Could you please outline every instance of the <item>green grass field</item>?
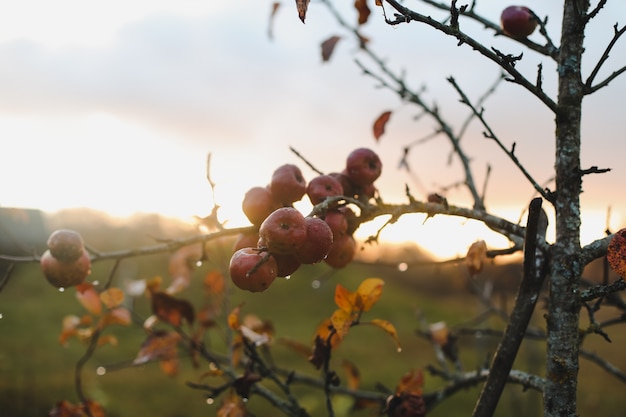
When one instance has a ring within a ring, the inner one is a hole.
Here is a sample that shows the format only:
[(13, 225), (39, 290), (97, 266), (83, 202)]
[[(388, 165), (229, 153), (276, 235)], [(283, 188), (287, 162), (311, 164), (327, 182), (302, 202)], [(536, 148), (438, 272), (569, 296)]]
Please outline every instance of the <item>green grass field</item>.
[[(415, 334), (421, 326), (420, 318), (433, 322), (444, 320), (451, 326), (462, 325), (485, 309), (466, 289), (464, 269), (458, 266), (439, 268), (414, 268), (402, 273), (390, 267), (355, 264), (329, 275), (325, 265), (303, 267), (289, 280), (281, 279), (264, 293), (253, 294), (234, 289), (228, 309), (243, 302), (243, 314), (252, 313), (274, 324), (277, 339), (285, 338), (309, 344), (317, 323), (331, 315), (335, 308), (333, 300), (335, 284), (340, 283), (353, 291), (364, 278), (379, 277), (386, 282), (381, 300), (362, 319), (387, 319), (396, 326), (403, 350), (398, 353), (391, 338), (381, 330), (370, 326), (354, 327), (343, 343), (333, 354), (332, 365), (342, 378), (341, 362), (347, 359), (359, 367), (362, 388), (372, 390), (381, 385), (393, 390), (400, 377), (410, 369), (420, 369), (437, 362), (429, 343)], [(61, 293), (48, 285), (35, 264), (19, 266), (0, 295), (0, 417), (43, 417), (58, 400), (77, 401), (74, 385), (74, 367), (86, 347), (73, 339), (68, 347), (59, 346), (58, 339), (63, 317), (68, 314), (82, 314), (83, 310), (76, 300), (72, 289)], [(146, 334), (139, 326), (118, 327), (107, 329), (119, 338), (119, 346), (102, 346), (84, 369), (86, 393), (104, 406), (108, 417), (117, 416), (197, 417), (216, 415), (217, 404), (208, 405), (202, 392), (186, 387), (185, 381), (196, 381), (206, 369), (206, 362), (197, 370), (192, 368), (187, 358), (181, 358), (181, 372), (175, 378), (166, 377), (155, 363), (133, 368), (125, 365), (134, 358)], [(626, 405), (623, 384), (582, 358), (580, 385), (580, 415), (622, 416)], [(516, 386), (509, 386), (498, 408), (497, 416), (541, 416), (541, 399), (539, 395)], [(124, 261), (115, 282), (120, 285), (126, 279), (150, 278), (165, 271), (166, 261), (164, 256)], [(477, 369), (495, 349), (497, 340), (463, 337), (458, 341), (465, 370)], [(597, 336), (590, 336), (583, 346), (603, 355), (617, 366), (626, 367), (623, 347), (626, 337), (620, 327), (608, 328), (614, 343), (607, 343)], [(434, 409), (430, 416), (469, 416), (481, 387), (473, 387), (459, 393)], [(277, 341), (271, 347), (272, 357), (278, 366), (314, 376), (318, 373), (304, 357)], [(544, 358), (542, 342), (526, 341), (515, 368), (542, 374)], [(326, 416), (321, 390), (295, 386), (295, 390), (312, 416)], [(197, 270), (193, 285), (178, 296), (188, 298), (198, 305), (201, 300), (200, 282), (205, 273), (217, 265), (209, 263)], [(256, 416), (278, 415), (262, 399), (252, 398), (248, 404)], [(217, 348), (223, 347), (224, 324), (209, 332), (208, 344)], [(336, 416), (348, 415), (351, 405), (349, 398), (336, 397)], [(443, 386), (440, 379), (426, 374), (426, 392)], [(92, 279), (106, 277), (110, 264), (95, 265)], [(137, 302), (137, 313), (144, 318), (150, 315), (146, 300)], [(491, 318), (484, 325), (502, 329), (505, 323)], [(97, 366), (105, 366), (110, 370), (100, 377), (96, 373)], [(535, 325), (543, 326), (541, 309), (536, 314)], [(373, 416), (372, 409), (351, 414), (358, 416)], [(314, 289), (311, 283), (320, 278), (321, 287)], [(514, 280), (518, 278), (502, 276), (502, 280)]]

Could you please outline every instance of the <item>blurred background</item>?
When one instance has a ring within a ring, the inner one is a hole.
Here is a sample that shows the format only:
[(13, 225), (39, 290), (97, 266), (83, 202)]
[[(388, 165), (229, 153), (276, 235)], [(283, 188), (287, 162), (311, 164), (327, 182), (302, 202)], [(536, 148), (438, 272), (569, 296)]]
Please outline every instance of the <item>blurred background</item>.
[[(241, 196), (252, 186), (267, 184), (274, 169), (285, 163), (298, 164), (308, 180), (315, 175), (289, 147), (293, 148), (324, 173), (341, 170), (351, 149), (369, 146), (382, 156), (383, 174), (376, 184), (384, 202), (404, 203), (406, 185), (418, 200), (435, 191), (444, 194), (452, 205), (471, 206), (469, 193), (457, 184), (464, 177), (447, 141), (439, 137), (411, 150), (411, 173), (399, 168), (403, 147), (431, 134), (436, 125), (362, 72), (355, 62), (377, 69), (322, 3), (311, 1), (305, 25), (298, 18), (293, 1), (284, 1), (271, 19), (273, 1), (109, 1), (105, 3), (28, 1), (0, 3), (0, 245), (3, 253), (40, 253), (49, 233), (60, 226), (79, 230), (90, 244), (103, 251), (150, 245), (156, 238), (177, 238), (194, 233), (194, 216), (206, 216), (217, 203), (220, 217), (229, 227), (248, 224), (241, 211)], [(348, 347), (336, 357), (366, 363), (374, 356), (386, 365), (362, 370), (364, 387), (380, 383), (392, 389), (408, 367), (420, 368), (436, 361), (430, 343), (415, 336), (426, 320), (461, 327), (486, 309), (469, 291), (467, 271), (462, 263), (433, 264), (464, 255), (472, 241), (485, 238), (490, 249), (508, 247), (508, 242), (474, 221), (410, 215), (382, 231), (381, 245), (365, 247), (356, 263), (338, 272), (321, 265), (300, 269), (289, 282), (280, 282), (262, 297), (234, 292), (232, 305), (245, 300), (246, 309), (274, 322), (278, 335), (308, 343), (316, 324), (333, 311), (332, 294), (336, 281), (354, 290), (363, 277), (378, 276), (386, 280), (384, 297), (371, 316), (391, 320), (398, 328), (405, 349), (397, 354), (391, 341), (368, 328), (358, 329)], [(75, 342), (65, 349), (56, 343), (65, 314), (83, 314), (72, 292), (61, 293), (44, 283), (36, 264), (20, 266), (0, 293), (0, 416), (41, 416), (60, 398), (75, 400), (72, 371), (85, 347)], [(424, 89), (423, 98), (437, 107), (450, 124), (458, 130), (469, 113), (446, 78), (452, 75), (472, 100), (480, 98), (501, 74), (498, 67), (440, 33), (419, 24), (388, 26), (372, 3), (372, 17), (362, 29), (374, 51), (415, 90)], [(583, 167), (611, 168), (610, 173), (584, 177), (582, 243), (623, 227), (626, 213), (622, 103), (626, 90), (626, 78), (620, 77), (585, 101), (583, 127)], [(133, 358), (145, 335), (136, 329), (119, 328), (120, 347), (105, 347), (89, 366), (88, 391), (115, 416), (154, 414), (169, 417), (212, 415), (200, 394), (183, 384), (198, 377), (188, 364), (176, 379), (162, 378), (158, 366), (124, 367), (97, 378), (96, 366), (124, 363)], [(515, 143), (517, 157), (539, 183), (553, 188), (554, 114), (519, 86), (504, 81), (484, 104), (486, 120), (507, 147)], [(488, 210), (513, 222), (523, 222), (524, 210), (535, 192), (502, 151), (482, 136), (483, 127), (473, 122), (462, 142), (470, 159), (480, 189), (488, 166), (492, 167), (485, 198)], [(622, 385), (588, 362), (582, 362), (581, 415), (622, 416)], [(463, 19), (461, 27), (475, 38), (506, 53), (525, 55), (516, 67), (532, 81), (542, 63), (544, 91), (555, 98), (555, 67), (552, 61)], [(589, 26), (584, 72), (589, 74), (614, 35), (613, 25), (626, 19), (626, 4), (610, 1)], [(516, 256), (487, 265), (480, 279), (489, 283), (504, 305), (510, 306), (520, 274)], [(162, 275), (168, 259), (165, 255), (123, 262), (119, 283)], [(541, 398), (516, 386), (508, 392), (499, 415), (539, 415)], [(468, 338), (459, 342), (467, 369), (479, 367), (495, 347), (496, 340)], [(548, 34), (558, 43), (560, 22), (559, 3), (530, 0), (525, 3), (547, 21)], [(478, 391), (470, 389), (434, 411), (432, 415), (457, 415), (472, 408)], [(610, 345), (596, 336), (585, 346), (624, 367), (619, 332)], [(543, 354), (541, 343), (528, 342), (516, 366), (541, 373)], [(626, 63), (626, 48), (619, 41), (598, 76), (599, 81)], [(476, 11), (497, 23), (503, 4), (497, 0), (480, 0)], [(304, 359), (279, 344), (275, 349), (287, 366), (310, 368)], [(379, 142), (372, 135), (373, 121), (387, 109), (393, 114)], [(329, 62), (322, 62), (320, 44), (332, 35), (342, 36)], [(351, 2), (336, 2), (349, 24), (357, 21)], [(359, 239), (373, 234), (386, 218), (358, 229)], [(197, 270), (199, 279), (213, 268), (224, 268), (223, 260), (215, 259)], [(585, 273), (591, 280), (602, 278), (601, 265), (595, 264)], [(315, 394), (305, 402), (323, 415), (324, 408)], [(111, 264), (97, 264), (93, 277), (106, 276)], [(145, 299), (136, 302), (139, 314), (150, 314)], [(206, 178), (207, 158), (210, 153), (210, 176), (216, 187), (212, 191)], [(232, 242), (224, 241), (216, 250), (226, 254)], [(496, 319), (485, 324), (497, 328), (506, 324)], [(536, 324), (541, 327), (543, 310), (538, 308)], [(436, 387), (439, 381), (427, 378), (427, 388)], [(213, 340), (218, 346), (223, 335), (218, 331)], [(196, 300), (192, 289), (181, 295)], [(429, 8), (429, 15), (446, 15)], [(350, 402), (337, 407), (347, 412)], [(539, 33), (531, 38), (542, 44)], [(308, 210), (305, 200), (297, 207)]]

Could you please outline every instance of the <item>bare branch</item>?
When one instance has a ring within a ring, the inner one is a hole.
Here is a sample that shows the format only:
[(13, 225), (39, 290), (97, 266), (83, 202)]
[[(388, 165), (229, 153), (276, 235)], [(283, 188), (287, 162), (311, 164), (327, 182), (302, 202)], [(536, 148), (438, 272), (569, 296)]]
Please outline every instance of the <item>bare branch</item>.
[(626, 25), (619, 30), (617, 23), (614, 26), (614, 35), (613, 37), (607, 46), (604, 52), (585, 83), (584, 94), (591, 94), (600, 89), (606, 86), (614, 79), (626, 71), (626, 66), (624, 66), (615, 71), (604, 80), (594, 85), (593, 84), (602, 66), (609, 57), (610, 52), (618, 40), (626, 31)]

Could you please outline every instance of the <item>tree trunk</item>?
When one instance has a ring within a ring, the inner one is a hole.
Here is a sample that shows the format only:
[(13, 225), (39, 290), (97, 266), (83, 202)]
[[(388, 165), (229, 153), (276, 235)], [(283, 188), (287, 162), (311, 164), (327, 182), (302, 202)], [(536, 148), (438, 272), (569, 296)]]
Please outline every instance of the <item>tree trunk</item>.
[(556, 153), (555, 157), (556, 193), (554, 200), (556, 213), (556, 239), (551, 253), (550, 270), (550, 298), (547, 322), (548, 333), (547, 354), (547, 382), (544, 394), (544, 417), (576, 417), (576, 396), (579, 365), (578, 361), (579, 323), (580, 301), (578, 296), (579, 282), (583, 267), (580, 260), (580, 196), (582, 185), (580, 161), (581, 139), (581, 112), (583, 93), (581, 70), (585, 21), (588, 5), (587, 0), (565, 0), (558, 67), (558, 102), (556, 112)]

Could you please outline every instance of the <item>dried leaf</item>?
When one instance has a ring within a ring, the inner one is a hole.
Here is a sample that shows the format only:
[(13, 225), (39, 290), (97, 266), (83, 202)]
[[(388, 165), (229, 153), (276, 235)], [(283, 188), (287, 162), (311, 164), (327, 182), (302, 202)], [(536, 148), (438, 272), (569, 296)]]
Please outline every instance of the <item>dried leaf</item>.
[(100, 293), (100, 299), (105, 306), (109, 309), (115, 308), (121, 304), (124, 300), (124, 293), (121, 289), (117, 288), (110, 288)]
[(611, 239), (608, 246), (606, 258), (612, 270), (623, 278), (626, 278), (626, 227), (616, 232)]
[(340, 344), (341, 340), (337, 335), (335, 330), (332, 324), (331, 319), (327, 319), (318, 325), (313, 338), (314, 340), (319, 337), (322, 341), (326, 342), (330, 341), (330, 345), (332, 349), (336, 348)]
[(327, 62), (330, 58), (331, 57), (336, 45), (341, 38), (340, 36), (332, 36), (321, 43), (321, 53), (323, 62)]
[(240, 318), (239, 320), (241, 308), (243, 305), (243, 303), (240, 303), (239, 305), (234, 308), (228, 316), (228, 319), (227, 319), (229, 327), (233, 330), (238, 330), (240, 326)]
[(152, 310), (154, 314), (159, 320), (170, 323), (174, 326), (180, 326), (184, 318), (189, 324), (193, 324), (195, 317), (195, 313), (192, 305), (187, 300), (177, 299), (163, 292), (159, 292), (152, 294)]
[(386, 320), (378, 319), (372, 319), (369, 323), (378, 327), (382, 329), (390, 335), (396, 345), (397, 350), (399, 353), (402, 349), (399, 340), (397, 332), (395, 326)]
[(133, 364), (137, 365), (146, 363), (152, 361), (170, 360), (177, 357), (178, 345), (181, 337), (177, 332), (155, 331), (150, 333), (142, 345), (137, 355), (133, 361)]
[(217, 417), (247, 417), (248, 415), (244, 402), (234, 390), (232, 390), (226, 395), (224, 397), (217, 413)]
[(118, 340), (116, 336), (115, 335), (107, 334), (103, 334), (105, 335), (101, 335), (98, 339), (98, 344), (97, 342), (98, 347), (103, 346), (107, 344), (109, 344), (112, 346), (117, 346), (118, 344)]
[(172, 358), (170, 359), (162, 360), (158, 363), (163, 373), (168, 376), (173, 377), (177, 375), (179, 370), (179, 362), (178, 358)]
[(276, 1), (272, 4), (268, 25), (268, 38), (273, 41), (273, 28), (275, 17), (279, 8), (280, 8), (281, 3), (277, 1)]
[(473, 243), (468, 250), (465, 259), (465, 264), (471, 276), (473, 276), (481, 272), (483, 268), (484, 262), (487, 258), (487, 248), (485, 240), (480, 240)]
[(100, 315), (102, 311), (102, 303), (98, 294), (94, 286), (90, 283), (85, 283), (80, 284), (76, 286), (76, 296), (78, 300), (85, 309), (91, 313), (95, 315)]
[(352, 390), (358, 390), (360, 383), (360, 373), (356, 365), (351, 362), (347, 360), (342, 361), (342, 366), (346, 372), (347, 376), (347, 381), (346, 383), (348, 388)]
[(450, 331), (446, 323), (442, 321), (430, 324), (428, 328), (428, 335), (431, 341), (435, 344), (441, 347), (445, 346), (448, 342), (450, 335)]
[(385, 111), (377, 118), (373, 125), (373, 132), (375, 140), (379, 141), (380, 137), (384, 134), (386, 126), (390, 118), (392, 111)]
[(366, 23), (371, 13), (371, 10), (370, 10), (366, 0), (355, 0), (354, 5), (358, 13), (358, 25), (362, 25)]
[(396, 395), (405, 394), (409, 394), (414, 395), (421, 396), (423, 391), (424, 379), (423, 372), (420, 370), (411, 370), (404, 375), (403, 375), (396, 388)]
[(102, 317), (100, 321), (100, 329), (110, 325), (120, 325), (127, 326), (131, 324), (131, 314), (129, 310), (124, 307), (117, 307), (105, 313)]
[(285, 338), (281, 338), (277, 340), (281, 344), (286, 346), (295, 352), (307, 358), (311, 356), (313, 352), (311, 346), (292, 339)]
[(203, 281), (205, 293), (209, 296), (220, 296), (224, 295), (225, 289), (225, 282), (223, 274), (218, 270), (213, 270), (208, 272)]
[(356, 292), (357, 296), (357, 302), (362, 311), (369, 311), (374, 304), (379, 300), (382, 294), (382, 290), (384, 283), (383, 279), (375, 278), (368, 278), (361, 282)]
[(305, 23), (305, 20), (308, 7), (310, 0), (296, 0), (296, 4), (299, 18), (303, 22), (301, 23)]

